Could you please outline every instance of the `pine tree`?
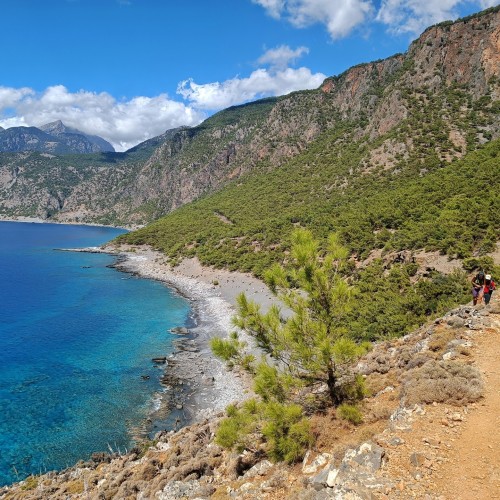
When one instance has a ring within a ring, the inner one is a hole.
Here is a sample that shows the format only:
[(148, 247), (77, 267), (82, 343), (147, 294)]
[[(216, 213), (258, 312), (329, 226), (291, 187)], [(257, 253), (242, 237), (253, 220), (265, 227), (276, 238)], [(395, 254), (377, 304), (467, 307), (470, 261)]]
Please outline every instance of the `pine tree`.
[[(360, 381), (349, 369), (353, 361), (366, 350), (366, 345), (357, 345), (348, 335), (346, 318), (352, 307), (355, 293), (354, 288), (348, 284), (342, 271), (346, 268), (348, 253), (339, 243), (337, 235), (331, 235), (328, 240), (326, 251), (321, 253), (317, 242), (308, 230), (298, 230), (293, 233), (290, 260), (287, 265), (275, 265), (265, 273), (265, 278), (272, 291), (289, 310), (283, 313), (278, 306), (273, 306), (267, 314), (262, 314), (258, 305), (251, 301), (242, 293), (238, 298), (238, 314), (234, 321), (235, 325), (252, 336), (263, 351), (270, 355), (281, 375), (276, 374), (279, 382), (272, 387), (280, 387), (279, 381), (287, 381), (288, 387), (290, 377), (299, 382), (309, 384), (326, 383), (332, 404), (337, 405), (346, 399), (359, 395)], [(270, 371), (267, 363), (261, 363), (256, 372), (256, 381)], [(282, 394), (282, 390), (276, 389), (276, 394)], [(263, 393), (265, 384), (261, 384)]]

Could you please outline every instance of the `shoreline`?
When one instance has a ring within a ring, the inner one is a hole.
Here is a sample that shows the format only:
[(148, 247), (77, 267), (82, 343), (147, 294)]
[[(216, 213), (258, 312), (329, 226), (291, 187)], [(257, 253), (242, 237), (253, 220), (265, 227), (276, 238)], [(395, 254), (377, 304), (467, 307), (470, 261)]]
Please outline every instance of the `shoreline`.
[[(265, 312), (276, 300), (263, 282), (249, 274), (213, 269), (202, 266), (197, 259), (186, 259), (174, 269), (167, 263), (165, 255), (150, 248), (108, 245), (101, 247), (76, 250), (116, 255), (117, 259), (113, 267), (120, 271), (132, 274), (142, 278), (160, 281), (176, 291), (191, 303), (193, 325), (183, 333), (171, 332), (179, 337), (173, 340), (174, 352), (168, 356), (162, 382), (166, 390), (162, 395), (165, 400), (169, 400), (172, 411), (183, 410), (182, 426), (215, 416), (224, 410), (231, 403), (245, 399), (251, 392), (248, 375), (239, 369), (229, 370), (224, 363), (212, 354), (209, 344), (210, 339), (215, 336), (227, 338), (234, 329), (231, 320), (235, 313), (236, 299), (241, 292), (245, 292), (248, 298), (257, 302)], [(158, 422), (153, 411), (149, 423)], [(240, 333), (240, 339), (249, 342), (244, 336)], [(149, 434), (159, 431), (155, 426)]]
[(145, 225), (129, 226), (120, 226), (108, 224), (93, 223), (87, 222), (75, 222), (67, 221), (51, 220), (28, 216), (21, 216), (13, 217), (5, 216), (0, 214), (0, 222), (15, 222), (20, 223), (43, 224), (51, 224), (79, 226), (85, 226), (98, 227), (111, 228), (122, 229), (128, 231), (133, 231), (139, 229)]
[[(148, 427), (147, 433), (141, 432), (132, 436), (135, 441), (146, 438), (161, 430), (169, 414), (183, 418), (176, 418), (174, 431), (179, 423), (184, 426), (215, 415), (223, 411), (231, 402), (244, 400), (251, 391), (247, 373), (237, 368), (229, 370), (224, 363), (212, 354), (209, 344), (210, 339), (215, 336), (227, 339), (234, 328), (230, 322), (236, 311), (236, 298), (243, 291), (250, 300), (257, 302), (265, 313), (276, 300), (265, 284), (250, 274), (203, 267), (196, 258), (185, 259), (173, 269), (167, 262), (165, 255), (146, 246), (142, 247), (119, 245), (109, 242), (97, 247), (55, 249), (61, 251), (103, 253), (113, 256), (117, 259), (110, 267), (146, 279), (160, 281), (186, 299), (191, 306), (190, 324), (186, 325), (185, 333), (171, 332), (173, 353), (166, 355), (167, 359), (160, 381), (162, 389), (152, 394), (152, 410), (144, 422), (137, 424), (136, 429)], [(13, 218), (7, 219), (0, 216), (0, 222), (47, 223), (118, 228), (96, 224), (85, 224), (50, 221), (32, 217)], [(240, 339), (249, 343), (251, 339), (245, 338), (240, 331)]]

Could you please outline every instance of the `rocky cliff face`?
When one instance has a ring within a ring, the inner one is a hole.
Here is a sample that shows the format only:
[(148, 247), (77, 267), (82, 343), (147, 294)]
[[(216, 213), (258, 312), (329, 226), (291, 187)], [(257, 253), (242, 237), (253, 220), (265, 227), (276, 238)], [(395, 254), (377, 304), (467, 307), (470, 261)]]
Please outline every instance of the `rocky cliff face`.
[[(324, 134), (334, 135), (346, 143), (357, 142), (368, 150), (361, 163), (366, 174), (376, 167), (402, 169), (401, 159), (418, 158), (432, 151), (434, 163), (449, 162), (500, 134), (500, 9), (496, 8), (453, 23), (445, 23), (429, 28), (410, 47), (407, 53), (352, 68), (340, 75), (326, 79), (320, 88), (230, 108), (213, 116), (197, 127), (172, 130), (125, 155), (97, 161), (93, 158), (82, 158), (78, 164), (60, 165), (52, 172), (51, 160), (36, 158), (37, 167), (51, 173), (48, 177), (72, 179), (68, 184), (60, 183), (58, 209), (43, 204), (30, 189), (31, 168), (24, 157), (0, 159), (0, 193), (3, 201), (0, 205), (0, 213), (11, 215), (43, 214), (62, 221), (78, 220), (122, 223), (145, 223), (255, 170), (262, 171), (275, 168), (303, 151)], [(54, 199), (54, 189), (47, 180), (47, 185), (37, 184), (37, 190), (45, 191), (45, 199)], [(17, 170), (16, 181), (12, 182), (12, 169)], [(74, 175), (83, 166), (86, 173)], [(429, 168), (423, 164), (422, 172)]]

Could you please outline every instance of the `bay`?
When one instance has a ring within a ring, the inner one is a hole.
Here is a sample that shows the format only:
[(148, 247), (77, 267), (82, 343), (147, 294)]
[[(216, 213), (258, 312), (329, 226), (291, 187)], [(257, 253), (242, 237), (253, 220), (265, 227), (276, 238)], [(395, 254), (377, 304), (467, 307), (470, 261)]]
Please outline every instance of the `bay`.
[[(173, 351), (170, 328), (189, 324), (190, 308), (188, 301), (161, 283), (130, 276), (109, 267), (115, 260), (109, 255), (59, 251), (55, 249), (97, 246), (115, 237), (124, 230), (93, 226), (0, 222), (0, 485), (7, 484), (33, 474), (67, 467), (100, 451), (124, 451), (132, 446), (135, 429), (148, 417), (162, 389), (159, 382), (162, 370), (150, 361), (154, 357), (167, 355)], [(169, 420), (161, 424), (169, 427)]]

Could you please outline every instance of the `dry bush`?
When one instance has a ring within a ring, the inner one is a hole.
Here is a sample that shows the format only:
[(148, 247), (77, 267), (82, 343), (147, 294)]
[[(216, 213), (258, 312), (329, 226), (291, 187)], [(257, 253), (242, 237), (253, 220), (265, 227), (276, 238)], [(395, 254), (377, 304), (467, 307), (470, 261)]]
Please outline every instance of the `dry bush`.
[(372, 373), (365, 378), (366, 389), (367, 389), (369, 395), (375, 395), (384, 389), (390, 386), (395, 387), (398, 383), (398, 374), (397, 370), (392, 370), (385, 374)]
[(429, 340), (428, 349), (434, 352), (440, 352), (444, 350), (450, 341), (455, 338), (455, 333), (450, 329), (445, 329), (447, 330), (442, 330), (435, 333), (432, 336)]
[(429, 360), (434, 359), (431, 353), (426, 352), (424, 353), (418, 353), (411, 358), (406, 365), (405, 369), (410, 370), (420, 367), (426, 364)]
[(390, 370), (391, 366), (391, 359), (390, 355), (386, 352), (382, 352), (379, 350), (377, 351), (373, 351), (364, 357), (363, 361), (366, 366), (364, 373), (367, 374), (378, 373), (385, 374)]
[(370, 407), (370, 413), (366, 413), (365, 420), (367, 423), (376, 422), (382, 420), (384, 421), (388, 419), (394, 411), (395, 404), (385, 403), (379, 403), (381, 404), (374, 405)]
[(72, 480), (74, 481), (69, 481), (66, 485), (66, 492), (69, 494), (74, 495), (83, 493), (84, 489), (84, 484), (82, 480)]
[(440, 402), (458, 405), (463, 405), (477, 400), (483, 395), (484, 385), (479, 370), (469, 365), (454, 361), (429, 361), (422, 367), (409, 371), (405, 378), (402, 390), (402, 396), (407, 404)]

